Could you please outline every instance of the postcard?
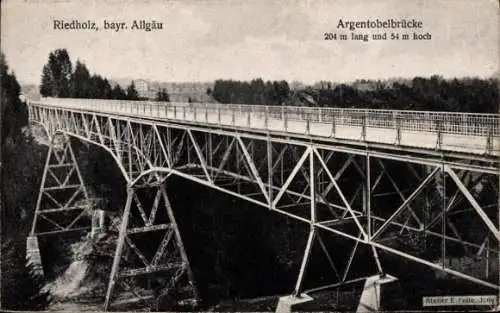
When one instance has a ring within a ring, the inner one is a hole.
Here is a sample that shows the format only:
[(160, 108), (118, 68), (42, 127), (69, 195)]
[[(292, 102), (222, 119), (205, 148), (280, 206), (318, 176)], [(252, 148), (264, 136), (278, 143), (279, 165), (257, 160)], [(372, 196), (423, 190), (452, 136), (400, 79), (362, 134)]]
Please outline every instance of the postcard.
[(1, 245), (0, 308), (15, 311), (93, 311), (342, 312), (499, 310), (500, 282), (500, 219), (499, 192), (500, 120), (499, 113), (500, 13), (498, 1), (488, 0), (349, 0), (140, 0), (81, 1), (77, 0), (21, 1), (5, 0), (1, 10), (1, 137), (0, 145)]

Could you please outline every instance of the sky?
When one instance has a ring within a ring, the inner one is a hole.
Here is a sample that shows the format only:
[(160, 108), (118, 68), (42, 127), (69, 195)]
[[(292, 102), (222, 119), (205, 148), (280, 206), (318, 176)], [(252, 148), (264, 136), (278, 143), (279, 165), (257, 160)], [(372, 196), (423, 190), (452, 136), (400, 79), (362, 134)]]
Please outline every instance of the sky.
[[(2, 0), (1, 47), (10, 67), (22, 83), (39, 84), (41, 72), (50, 52), (60, 48), (67, 48), (73, 64), (78, 59), (85, 62), (90, 71), (111, 78), (141, 78), (160, 81), (212, 81), (219, 78), (246, 79), (254, 78), (295, 80), (310, 83), (321, 80), (336, 81), (351, 81), (355, 79), (382, 79), (392, 77), (428, 76), (436, 74), (446, 77), (478, 76), (487, 78), (498, 74), (500, 53), (498, 0), (406, 0), (294, 0), (284, 1), (258, 0), (126, 1), (56, 1)], [(339, 20), (363, 21), (388, 18), (421, 20), (424, 26), (420, 29), (360, 29), (353, 31), (337, 28)], [(365, 41), (350, 40), (352, 32), (358, 34), (385, 33), (426, 33), (432, 35), (430, 40), (401, 40)], [(129, 27), (134, 20), (153, 20), (163, 23), (163, 30), (147, 32), (128, 29), (117, 32), (103, 29), (104, 20), (125, 22)], [(100, 31), (72, 30), (54, 30), (54, 20), (95, 22)], [(324, 40), (324, 32), (349, 35), (349, 40)]]

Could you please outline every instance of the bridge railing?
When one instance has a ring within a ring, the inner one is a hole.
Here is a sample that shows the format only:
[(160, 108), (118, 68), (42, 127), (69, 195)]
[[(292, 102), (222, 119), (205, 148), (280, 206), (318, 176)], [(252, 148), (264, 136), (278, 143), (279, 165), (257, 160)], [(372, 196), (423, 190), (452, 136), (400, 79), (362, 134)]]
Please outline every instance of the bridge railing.
[[(472, 136), (500, 137), (500, 117), (496, 114), (461, 113), (449, 112), (416, 111), (340, 108), (254, 105), (207, 103), (175, 103), (148, 101), (136, 101), (85, 99), (43, 98), (38, 103), (47, 105), (112, 113), (129, 114), (158, 117), (165, 112), (174, 112), (174, 117), (180, 119), (187, 119), (186, 115), (194, 116), (197, 122), (221, 123), (220, 116), (231, 116), (235, 118), (248, 117), (254, 119), (272, 119), (284, 121), (296, 121), (314, 123), (333, 124), (337, 126), (395, 129), (402, 131), (427, 132)], [(210, 113), (220, 117), (215, 119), (209, 118)]]

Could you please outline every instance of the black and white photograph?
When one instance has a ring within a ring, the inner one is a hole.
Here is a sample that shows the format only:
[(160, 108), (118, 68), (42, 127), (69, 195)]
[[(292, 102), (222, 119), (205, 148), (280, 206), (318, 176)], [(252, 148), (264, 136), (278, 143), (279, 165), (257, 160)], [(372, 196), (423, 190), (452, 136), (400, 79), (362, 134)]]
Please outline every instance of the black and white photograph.
[(1, 2), (0, 109), (0, 311), (108, 312), (425, 312), (500, 311), (500, 3), (494, 0), (231, 0), (47, 0), (5, 0)]

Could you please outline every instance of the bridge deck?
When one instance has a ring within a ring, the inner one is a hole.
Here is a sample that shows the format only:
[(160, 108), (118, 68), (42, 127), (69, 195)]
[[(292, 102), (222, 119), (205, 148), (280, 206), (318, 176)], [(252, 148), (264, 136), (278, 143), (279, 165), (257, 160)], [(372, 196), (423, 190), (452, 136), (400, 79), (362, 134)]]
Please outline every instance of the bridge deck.
[(246, 130), (284, 134), (291, 136), (304, 135), (324, 139), (333, 138), (347, 140), (360, 144), (369, 143), (383, 144), (393, 148), (403, 147), (495, 156), (500, 155), (500, 120), (498, 115), (465, 113), (379, 110), (326, 108), (242, 105), (236, 104), (205, 104), (167, 103), (147, 101), (131, 101), (79, 99), (44, 98), (40, 101), (34, 101), (30, 103), (68, 109), (93, 111), (115, 115), (141, 117), (159, 120), (168, 120), (189, 123), (195, 123), (213, 127), (235, 127)]

